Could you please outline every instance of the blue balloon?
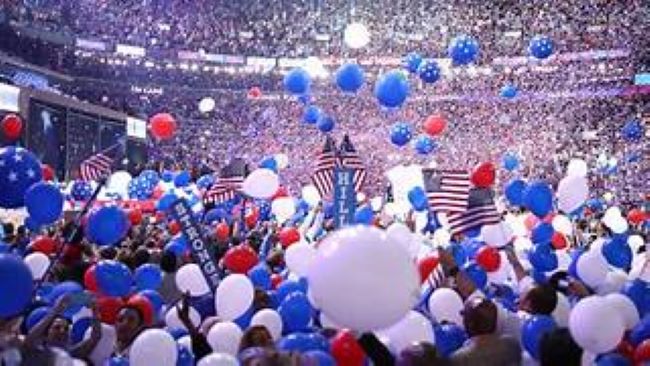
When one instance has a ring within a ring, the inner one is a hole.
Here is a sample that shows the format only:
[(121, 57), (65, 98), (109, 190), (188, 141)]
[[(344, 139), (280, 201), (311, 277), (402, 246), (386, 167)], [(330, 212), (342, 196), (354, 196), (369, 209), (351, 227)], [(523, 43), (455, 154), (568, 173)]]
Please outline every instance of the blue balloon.
[(79, 283), (72, 281), (66, 281), (59, 283), (55, 286), (52, 289), (48, 294), (42, 298), (53, 306), (57, 299), (66, 294), (74, 294), (83, 292), (83, 287)]
[(519, 160), (516, 154), (514, 153), (508, 153), (504, 155), (502, 163), (504, 168), (506, 170), (511, 172), (519, 168)]
[(440, 68), (435, 60), (431, 59), (427, 59), (427, 60), (422, 61), (418, 69), (418, 74), (421, 80), (426, 83), (434, 83), (440, 79), (441, 73)]
[(524, 203), (523, 197), (525, 191), (527, 187), (526, 182), (520, 179), (514, 179), (509, 182), (505, 187), (505, 195), (509, 202), (513, 205), (518, 206), (522, 206)]
[(259, 168), (263, 168), (271, 170), (276, 173), (278, 172), (278, 168), (277, 163), (274, 157), (270, 156), (272, 157), (267, 157), (262, 160), (259, 164)]
[(525, 207), (538, 217), (541, 218), (545, 217), (553, 208), (553, 192), (549, 185), (544, 181), (538, 180), (529, 184), (523, 193), (523, 202)]
[(545, 36), (537, 35), (531, 39), (528, 49), (530, 55), (538, 59), (545, 59), (552, 55), (554, 49), (554, 45), (553, 41), (549, 38)]
[(76, 201), (85, 201), (89, 199), (92, 195), (92, 188), (90, 183), (86, 181), (81, 180), (77, 180), (73, 182), (71, 189), (70, 196)]
[(323, 114), (322, 114), (318, 120), (317, 125), (317, 127), (321, 132), (326, 133), (330, 132), (334, 129), (335, 125), (335, 122), (333, 118), (327, 115)]
[(138, 177), (139, 178), (132, 179), (128, 184), (128, 194), (130, 198), (138, 200), (146, 200), (152, 195), (153, 191), (153, 186), (147, 181), (142, 178)]
[(310, 359), (316, 362), (315, 366), (336, 366), (336, 362), (334, 358), (330, 354), (325, 351), (319, 350), (312, 351), (307, 351), (304, 355)]
[(311, 82), (310, 76), (304, 69), (300, 68), (294, 68), (285, 76), (284, 81), (284, 86), (286, 90), (292, 94), (297, 95), (302, 95), (308, 92)]
[(116, 206), (107, 206), (101, 208), (90, 215), (86, 228), (86, 235), (90, 240), (100, 246), (113, 246), (123, 239), (129, 228), (129, 221), (125, 212), (120, 208)]
[(176, 364), (176, 366), (194, 366), (195, 364), (195, 360), (194, 356), (192, 352), (188, 347), (178, 344), (178, 354)]
[(395, 145), (399, 147), (406, 145), (411, 139), (412, 135), (412, 128), (409, 123), (401, 122), (393, 125), (390, 132), (390, 141)]
[(120, 297), (128, 295), (131, 289), (133, 281), (131, 273), (128, 267), (124, 264), (120, 262), (112, 260), (104, 260), (97, 263), (95, 273), (99, 290), (104, 294), (109, 296)]
[(194, 297), (189, 298), (189, 305), (197, 311), (202, 319), (205, 319), (216, 315), (215, 304), (215, 300), (214, 296), (210, 293), (202, 296)]
[(111, 357), (106, 363), (106, 366), (129, 366), (129, 363), (128, 358), (126, 358), (118, 356), (113, 356), (115, 357)]
[(466, 65), (474, 62), (477, 58), (479, 51), (479, 45), (476, 39), (468, 35), (461, 35), (452, 39), (448, 48), (448, 55), (452, 60), (455, 65)]
[(25, 225), (28, 230), (33, 233), (38, 232), (41, 230), (42, 224), (33, 219), (33, 218), (29, 216), (25, 218)]
[(482, 289), (487, 285), (487, 274), (477, 263), (473, 262), (468, 262), (463, 266), (463, 270), (473, 282), (477, 288)]
[(322, 113), (321, 109), (316, 106), (312, 105), (310, 105), (305, 108), (303, 115), (303, 122), (307, 124), (312, 125), (317, 123)]
[(437, 146), (433, 139), (427, 135), (421, 135), (415, 140), (414, 147), (417, 153), (421, 155), (428, 155), (436, 150)]
[(284, 301), (288, 296), (294, 293), (301, 293), (306, 294), (306, 289), (300, 282), (294, 281), (283, 281), (280, 285), (276, 290), (276, 295), (280, 303)]
[(421, 55), (419, 53), (415, 52), (411, 52), (404, 57), (403, 64), (406, 69), (407, 70), (411, 73), (417, 73), (421, 63), (422, 63), (423, 59)]
[(363, 86), (365, 78), (363, 71), (359, 65), (355, 63), (348, 63), (343, 65), (337, 70), (336, 77), (336, 84), (342, 91), (350, 93), (355, 93)]
[(375, 96), (381, 105), (387, 108), (396, 108), (401, 106), (409, 95), (410, 89), (408, 81), (402, 72), (397, 70), (392, 70), (380, 77), (376, 84), (374, 91)]
[(638, 311), (640, 316), (643, 317), (650, 314), (650, 283), (644, 281), (639, 279), (634, 280), (626, 283), (623, 288), (622, 293), (628, 297), (635, 305)]
[(508, 84), (504, 86), (503, 86), (500, 92), (500, 96), (505, 99), (513, 99), (517, 96), (518, 92), (518, 88), (514, 85), (512, 84)]
[(27, 331), (29, 331), (49, 313), (50, 308), (46, 306), (41, 306), (31, 311), (25, 320), (24, 324)]
[(270, 271), (263, 265), (257, 265), (248, 271), (248, 276), (255, 287), (266, 291), (270, 290), (272, 286), (271, 275)]
[(164, 304), (164, 301), (162, 297), (157, 291), (153, 290), (144, 290), (137, 293), (147, 298), (149, 300), (152, 305), (154, 309), (154, 313), (157, 314), (160, 312)]
[(72, 343), (75, 344), (83, 340), (84, 335), (89, 328), (91, 327), (93, 320), (91, 317), (84, 317), (76, 320), (72, 325), (70, 335)]
[(521, 336), (521, 341), (524, 348), (534, 359), (538, 360), (540, 355), (539, 354), (540, 341), (545, 333), (552, 331), (556, 328), (556, 324), (552, 317), (545, 315), (534, 315), (525, 321), (522, 327)]
[(191, 176), (189, 172), (185, 171), (181, 171), (176, 175), (174, 179), (174, 183), (175, 187), (179, 188), (186, 187), (191, 181)]
[(293, 333), (284, 337), (278, 341), (278, 348), (283, 351), (288, 352), (298, 352), (302, 353), (310, 351), (320, 351), (325, 352), (329, 351), (329, 343), (323, 336), (318, 333)]
[(178, 256), (182, 256), (189, 250), (189, 246), (185, 238), (181, 235), (174, 238), (165, 246), (164, 250), (169, 251), (173, 253)]
[(30, 270), (20, 257), (9, 254), (0, 254), (0, 317), (7, 318), (21, 313), (30, 302), (33, 290), (33, 282), (32, 275)]
[(213, 183), (214, 185), (214, 178), (213, 176), (208, 174), (209, 175), (204, 175), (199, 178), (196, 183), (197, 187), (201, 189), (205, 189), (209, 188)]
[(156, 290), (161, 286), (162, 282), (162, 276), (161, 271), (158, 265), (148, 263), (142, 265), (136, 269), (135, 274), (135, 279), (136, 287), (140, 290), (145, 290), (149, 289)]
[(456, 243), (452, 243), (449, 248), (449, 249), (451, 253), (454, 258), (457, 265), (460, 266), (464, 265), (468, 258), (467, 253), (464, 247), (463, 246)]
[(139, 175), (138, 177), (151, 186), (151, 188), (155, 187), (158, 183), (160, 181), (160, 177), (156, 171), (149, 169), (146, 170), (143, 170)]
[(162, 173), (161, 178), (161, 179), (165, 182), (169, 183), (173, 181), (174, 177), (174, 173), (170, 171), (166, 170)]
[(245, 329), (249, 327), (251, 321), (254, 314), (254, 310), (253, 307), (251, 307), (248, 309), (241, 315), (237, 318), (233, 320), (234, 323), (238, 325), (241, 329)]
[(627, 242), (622, 242), (615, 240), (611, 240), (601, 247), (602, 252), (608, 263), (612, 266), (622, 269), (626, 270), (630, 268), (632, 262), (633, 254), (631, 249)]
[(532, 230), (531, 241), (536, 244), (545, 244), (550, 243), (554, 232), (553, 226), (549, 223), (541, 222)]
[(634, 326), (631, 331), (629, 337), (630, 342), (633, 346), (637, 346), (646, 339), (650, 339), (650, 314), (646, 314), (641, 320), (641, 321)]
[(448, 357), (462, 346), (467, 339), (467, 335), (461, 326), (451, 323), (447, 323), (434, 327), (434, 332), (437, 350), (446, 358)]
[(596, 366), (632, 366), (632, 362), (621, 354), (612, 352), (612, 353), (603, 354), (598, 356), (596, 360)]
[(640, 121), (636, 120), (629, 120), (624, 126), (621, 131), (621, 134), (624, 140), (628, 142), (640, 142), (644, 135), (644, 129), (643, 125)]
[(409, 201), (415, 210), (416, 211), (420, 212), (428, 210), (428, 199), (426, 193), (422, 187), (416, 186), (408, 192), (408, 197)]
[(171, 208), (172, 204), (178, 200), (178, 198), (175, 194), (170, 192), (171, 193), (167, 193), (160, 197), (159, 201), (157, 203), (157, 210), (161, 211), (165, 211)]
[(356, 211), (354, 217), (354, 222), (357, 224), (371, 225), (373, 221), (374, 215), (373, 211), (370, 205), (364, 205), (356, 209)]
[(549, 244), (537, 244), (529, 254), (529, 260), (532, 266), (537, 270), (543, 272), (548, 272), (554, 270), (558, 265), (558, 259), (554, 252)]
[(27, 150), (20, 147), (9, 146), (0, 148), (0, 193), (0, 207), (9, 209), (18, 208), (24, 206), (25, 192), (34, 184), (42, 181), (42, 175), (41, 164), (34, 154)]
[(299, 331), (303, 331), (306, 330), (311, 318), (311, 307), (306, 295), (300, 292), (296, 292), (286, 297), (281, 303), (278, 310), (283, 322), (283, 333), (288, 334)]

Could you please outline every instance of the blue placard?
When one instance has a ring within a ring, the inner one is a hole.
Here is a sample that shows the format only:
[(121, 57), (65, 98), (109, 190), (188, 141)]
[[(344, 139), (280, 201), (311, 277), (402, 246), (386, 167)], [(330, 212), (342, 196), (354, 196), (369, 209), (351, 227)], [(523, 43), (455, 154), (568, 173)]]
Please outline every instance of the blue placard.
[(353, 179), (353, 170), (338, 167), (335, 171), (334, 203), (335, 213), (335, 223), (337, 228), (353, 223), (354, 218), (356, 197)]
[(220, 271), (213, 257), (209, 251), (201, 229), (194, 218), (191, 208), (185, 199), (178, 199), (170, 208), (172, 217), (180, 223), (182, 234), (190, 245), (191, 253), (196, 264), (198, 264), (208, 284), (214, 293), (220, 281)]

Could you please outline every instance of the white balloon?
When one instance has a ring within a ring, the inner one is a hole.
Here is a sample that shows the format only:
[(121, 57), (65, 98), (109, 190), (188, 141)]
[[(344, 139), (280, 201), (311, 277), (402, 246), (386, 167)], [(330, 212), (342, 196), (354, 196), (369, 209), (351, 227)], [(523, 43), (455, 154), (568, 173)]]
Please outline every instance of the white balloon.
[(634, 303), (626, 296), (619, 293), (612, 293), (603, 298), (607, 301), (609, 305), (616, 309), (617, 313), (622, 317), (623, 323), (627, 330), (631, 329), (638, 323), (640, 319), (638, 311)]
[(279, 179), (277, 174), (269, 169), (261, 168), (255, 170), (248, 175), (244, 181), (242, 187), (243, 192), (254, 198), (263, 199), (271, 198), (277, 191), (279, 187)]
[(560, 181), (557, 191), (558, 203), (558, 207), (565, 212), (571, 212), (577, 209), (587, 200), (589, 193), (589, 187), (587, 179), (582, 176), (567, 176)]
[(215, 300), (217, 314), (221, 319), (228, 320), (232, 320), (236, 319), (247, 311), (253, 302), (254, 296), (254, 288), (249, 278), (242, 274), (231, 274), (221, 281), (216, 291)]
[(573, 176), (586, 177), (588, 173), (588, 169), (587, 164), (584, 160), (580, 159), (571, 159), (568, 165), (567, 170), (567, 176)]
[(128, 196), (128, 187), (129, 183), (132, 179), (132, 176), (126, 171), (117, 171), (111, 175), (107, 183), (106, 187), (106, 191), (108, 192), (117, 194), (124, 198)]
[(318, 247), (318, 254), (308, 271), (308, 278), (313, 297), (327, 317), (344, 327), (360, 331), (367, 331), (385, 328), (400, 320), (415, 304), (419, 297), (420, 279), (414, 263), (407, 252), (399, 243), (389, 240), (385, 232), (377, 228), (366, 226), (350, 226), (339, 230), (326, 237)]
[(33, 279), (40, 280), (46, 272), (49, 267), (50, 263), (50, 259), (46, 254), (39, 252), (33, 252), (26, 256), (24, 259), (25, 264), (28, 266), (32, 274)]
[(558, 265), (557, 269), (552, 272), (561, 271), (567, 271), (571, 264), (572, 260), (572, 259), (570, 255), (566, 250), (556, 250), (555, 253), (558, 260)]
[(571, 305), (569, 301), (565, 295), (557, 291), (557, 302), (556, 306), (551, 315), (554, 319), (556, 323), (559, 327), (567, 327), (569, 323), (569, 318), (571, 310)]
[(139, 334), (132, 344), (129, 351), (129, 364), (135, 366), (143, 366), (152, 364), (166, 366), (175, 366), (177, 360), (178, 352), (176, 343), (173, 337), (167, 332), (161, 329), (148, 329)]
[(288, 167), (289, 163), (289, 159), (287, 155), (283, 153), (282, 153), (274, 155), (274, 158), (279, 169), (284, 169)]
[(436, 246), (448, 247), (451, 240), (451, 235), (449, 231), (445, 228), (439, 228), (437, 229), (436, 229), (433, 235), (432, 241), (434, 246), (438, 247)]
[(616, 308), (611, 306), (610, 303), (600, 296), (590, 296), (577, 303), (571, 312), (569, 320), (569, 329), (572, 336), (576, 343), (586, 350), (596, 354), (605, 353), (615, 348), (622, 338), (625, 330), (622, 316), (619, 315)]
[(452, 322), (458, 325), (463, 325), (461, 311), (463, 308), (463, 300), (454, 290), (447, 288), (438, 288), (430, 296), (428, 304), (430, 312), (437, 322), (448, 321)]
[(310, 207), (315, 207), (321, 200), (320, 194), (319, 193), (317, 189), (314, 185), (307, 185), (302, 188), (302, 192), (301, 196)]
[[(101, 323), (101, 335), (99, 341), (92, 351), (89, 357), (93, 365), (103, 365), (111, 356), (114, 350), (116, 339), (117, 339), (116, 332), (113, 326)], [(89, 339), (91, 334), (91, 330), (90, 328), (86, 330), (84, 336), (84, 340)]]
[[(170, 307), (165, 316), (165, 321), (167, 328), (172, 329), (183, 329), (188, 330), (180, 319), (179, 315), (175, 307)], [(189, 314), (190, 320), (194, 326), (199, 326), (201, 319), (200, 315), (197, 310), (192, 307), (189, 307)]]
[(356, 23), (351, 23), (345, 28), (344, 33), (344, 41), (347, 46), (353, 49), (364, 48), (370, 41), (370, 34), (367, 28), (363, 24), (354, 22)]
[(404, 247), (407, 251), (411, 257), (416, 256), (419, 249), (419, 244), (411, 230), (404, 224), (400, 222), (394, 222), (386, 229), (386, 233), (388, 240), (398, 243)]
[(183, 293), (190, 291), (189, 292), (191, 296), (201, 296), (209, 293), (210, 289), (206, 280), (199, 266), (193, 262), (180, 267), (175, 276), (176, 287)]
[(378, 196), (377, 197), (373, 197), (370, 201), (371, 209), (372, 207), (373, 212), (377, 212), (381, 211), (383, 204), (383, 198)]
[(650, 266), (646, 265), (648, 260), (647, 254), (642, 254), (636, 256), (633, 260), (631, 265), (631, 269), (628, 275), (628, 279), (631, 280), (640, 279), (646, 282), (650, 282)]
[(273, 309), (262, 309), (253, 315), (251, 322), (251, 326), (258, 325), (264, 326), (268, 330), (272, 337), (274, 341), (278, 340), (282, 337), (283, 324), (281, 316)]
[(316, 257), (317, 253), (316, 249), (311, 245), (305, 242), (300, 242), (289, 247), (285, 253), (285, 261), (288, 268), (293, 272), (301, 276), (306, 276), (309, 268), (311, 264)]
[(239, 326), (232, 322), (228, 321), (229, 322), (221, 322), (212, 326), (207, 336), (207, 340), (214, 352), (221, 353), (225, 353), (231, 355), (237, 355), (239, 344), (243, 335), (243, 333)]
[(622, 217), (618, 217), (614, 219), (613, 219), (609, 226), (609, 227), (612, 231), (613, 232), (617, 234), (622, 234), (628, 231), (629, 227), (628, 223), (626, 219)]
[(590, 287), (595, 288), (606, 280), (608, 269), (608, 264), (601, 251), (593, 248), (591, 250), (581, 255), (576, 264), (576, 270), (581, 280)]
[(564, 215), (558, 214), (553, 217), (552, 224), (554, 230), (561, 233), (565, 235), (573, 235), (573, 227), (571, 222), (569, 218)]
[(621, 209), (615, 206), (612, 206), (606, 210), (604, 215), (601, 221), (607, 226), (610, 227), (613, 222), (622, 217)]
[(631, 235), (628, 237), (628, 241), (627, 241), (633, 253), (637, 253), (639, 249), (645, 245), (644, 240), (640, 235)]
[(289, 197), (281, 197), (272, 201), (271, 207), (271, 211), (277, 220), (281, 224), (285, 222), (295, 214), (296, 210), (295, 204), (293, 198)]
[(239, 366), (239, 362), (233, 355), (222, 353), (213, 353), (206, 356), (201, 359), (197, 364), (197, 366)]
[(398, 353), (414, 343), (423, 342), (434, 343), (434, 337), (432, 324), (428, 319), (418, 312), (411, 310), (404, 318), (389, 328), (376, 332), (387, 339), (391, 347), (391, 349)]
[(192, 348), (192, 343), (191, 336), (189, 335), (185, 335), (187, 336), (180, 337), (177, 341), (178, 344), (187, 348), (191, 350)]
[(602, 296), (613, 293), (618, 292), (622, 289), (628, 279), (628, 275), (624, 272), (620, 270), (612, 270), (607, 273), (605, 280), (596, 289), (597, 294)]
[(488, 225), (484, 225), (481, 229), (481, 235), (483, 239), (489, 246), (497, 248), (503, 247), (505, 245), (511, 240), (513, 234), (508, 225), (503, 222), (499, 222), (498, 224)]
[(201, 113), (207, 113), (213, 111), (216, 106), (216, 103), (214, 99), (210, 97), (206, 97), (202, 99), (201, 99), (199, 103), (198, 108)]
[(491, 272), (487, 272), (487, 278), (490, 283), (499, 284), (503, 284), (509, 279), (512, 269), (512, 267), (509, 261), (505, 252), (503, 251), (498, 251), (501, 258), (500, 267), (495, 271)]
[(321, 324), (323, 328), (338, 329), (343, 329), (343, 327), (337, 324), (326, 316), (326, 314), (321, 312), (320, 315), (319, 319)]

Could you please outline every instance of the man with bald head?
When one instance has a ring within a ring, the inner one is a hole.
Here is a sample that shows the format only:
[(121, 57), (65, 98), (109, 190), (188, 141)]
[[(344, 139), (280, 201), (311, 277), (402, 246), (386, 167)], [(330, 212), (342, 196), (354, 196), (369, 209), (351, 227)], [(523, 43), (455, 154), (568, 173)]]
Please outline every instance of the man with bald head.
[(517, 340), (509, 336), (501, 336), (496, 333), (497, 327), (497, 317), (498, 311), (496, 306), (491, 300), (480, 297), (471, 297), (465, 303), (463, 314), (463, 320), (464, 326), (470, 338), (463, 347), (456, 351), (450, 358), (451, 365), (498, 365), (503, 366), (520, 365), (522, 360), (521, 355), (521, 348)]

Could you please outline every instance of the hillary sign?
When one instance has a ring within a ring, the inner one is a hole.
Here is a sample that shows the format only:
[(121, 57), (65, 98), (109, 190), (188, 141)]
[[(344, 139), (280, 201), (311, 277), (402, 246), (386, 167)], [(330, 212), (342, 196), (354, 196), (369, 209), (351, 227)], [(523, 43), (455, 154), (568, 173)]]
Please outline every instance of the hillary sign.
[(356, 196), (353, 179), (353, 170), (345, 168), (337, 168), (335, 171), (334, 206), (335, 210), (335, 216), (334, 216), (336, 227), (339, 228), (347, 225), (353, 223), (354, 217)]
[(194, 260), (199, 266), (208, 284), (214, 293), (219, 283), (220, 279), (219, 270), (212, 256), (209, 251), (203, 236), (201, 229), (194, 219), (193, 214), (189, 205), (184, 199), (179, 199), (172, 205), (171, 210), (172, 217), (180, 223), (182, 233), (190, 245), (192, 256)]

